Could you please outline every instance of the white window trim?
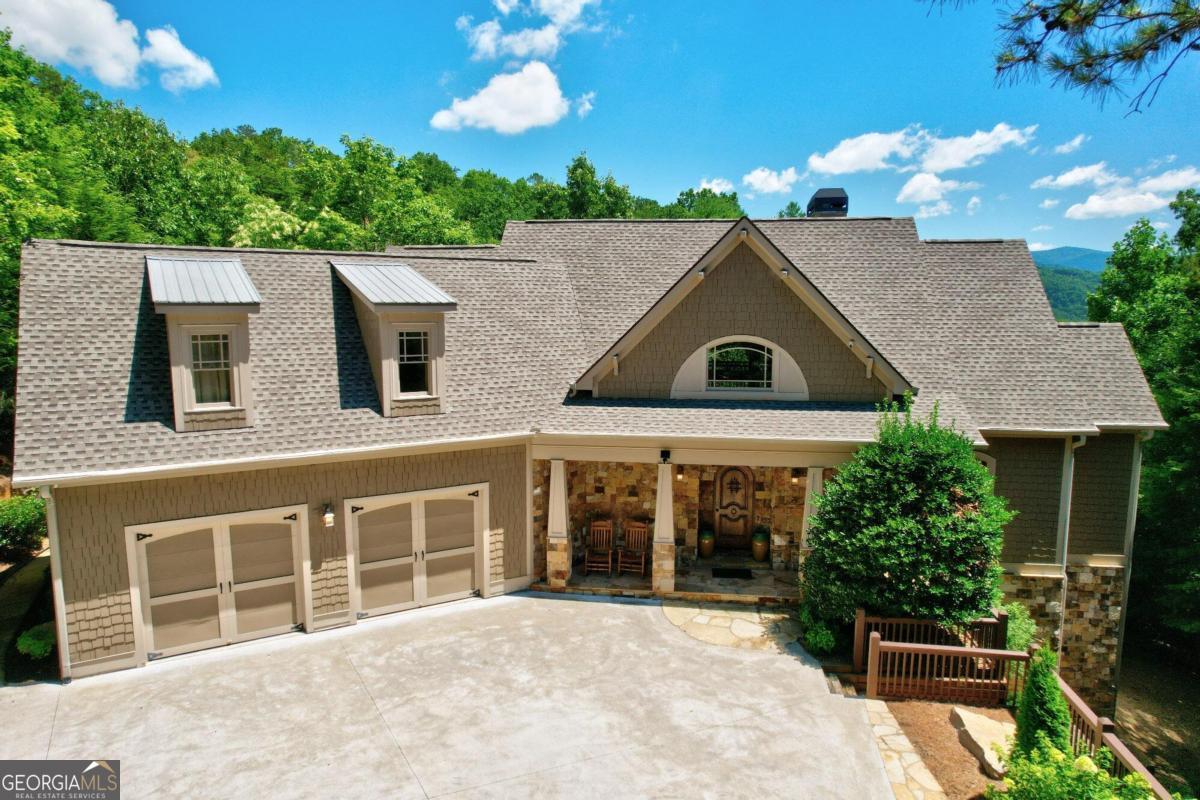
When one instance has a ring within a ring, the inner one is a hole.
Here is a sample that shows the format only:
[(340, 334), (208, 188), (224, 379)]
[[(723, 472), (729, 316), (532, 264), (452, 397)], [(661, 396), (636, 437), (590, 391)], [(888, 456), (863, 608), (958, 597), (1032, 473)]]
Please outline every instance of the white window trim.
[[(672, 399), (692, 399), (779, 400), (802, 401), (809, 399), (809, 391), (803, 374), (793, 358), (784, 348), (772, 341), (751, 335), (731, 335), (709, 341), (692, 353), (677, 372), (672, 385), (671, 395)], [(735, 342), (746, 342), (763, 346), (771, 350), (771, 388), (756, 389), (748, 388), (709, 388), (707, 384), (707, 363), (708, 351), (717, 346)]]
[[(386, 377), (384, 381), (387, 391), (384, 413), (389, 415), (391, 402), (422, 402), (440, 399), (444, 392), (444, 356), (443, 323), (433, 321), (415, 321), (391, 320), (380, 326), (385, 338), (383, 365)], [(424, 332), (428, 335), (429, 392), (401, 392), (399, 378), (399, 334), (408, 331)]]
[[(181, 431), (185, 430), (187, 418), (193, 415), (245, 412), (247, 425), (253, 425), (254, 414), (250, 367), (248, 320), (245, 315), (221, 315), (216, 318), (183, 317), (169, 313), (167, 319), (176, 429)], [(207, 333), (221, 333), (229, 335), (231, 376), (229, 403), (200, 403), (196, 401), (192, 370), (191, 335)]]

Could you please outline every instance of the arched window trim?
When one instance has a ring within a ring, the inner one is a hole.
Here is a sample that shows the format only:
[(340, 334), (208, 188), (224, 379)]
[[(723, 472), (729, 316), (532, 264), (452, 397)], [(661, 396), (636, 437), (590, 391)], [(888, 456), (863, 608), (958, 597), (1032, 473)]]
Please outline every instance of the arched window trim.
[[(753, 335), (737, 334), (713, 339), (695, 350), (677, 372), (672, 386), (671, 397), (678, 399), (733, 399), (806, 401), (809, 397), (807, 383), (798, 365), (789, 353), (776, 342)], [(755, 344), (771, 350), (771, 389), (707, 388), (707, 355), (709, 350), (721, 345), (741, 342)]]

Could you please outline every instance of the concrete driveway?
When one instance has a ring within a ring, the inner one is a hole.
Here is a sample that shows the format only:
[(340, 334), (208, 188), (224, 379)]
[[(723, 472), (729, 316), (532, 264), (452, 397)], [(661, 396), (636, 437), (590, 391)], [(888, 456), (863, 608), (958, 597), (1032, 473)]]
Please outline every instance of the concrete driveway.
[(299, 634), (166, 660), (139, 670), (79, 680), (66, 687), (45, 685), (0, 689), (4, 728), (0, 758), (120, 758), (125, 797), (598, 797), (693, 797), (888, 798), (892, 797), (862, 702), (830, 695), (818, 668), (802, 652), (779, 654), (704, 644), (670, 624), (657, 604), (592, 602), (556, 596), (519, 595), (392, 615), (349, 628), (308, 636)]

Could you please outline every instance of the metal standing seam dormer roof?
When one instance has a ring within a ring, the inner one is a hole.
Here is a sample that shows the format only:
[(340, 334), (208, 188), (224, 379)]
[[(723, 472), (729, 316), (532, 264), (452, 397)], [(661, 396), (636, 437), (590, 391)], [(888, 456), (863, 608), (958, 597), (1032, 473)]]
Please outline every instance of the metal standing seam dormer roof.
[(239, 258), (175, 258), (147, 255), (145, 259), (150, 284), (151, 296), (157, 310), (173, 307), (226, 307), (231, 306), (256, 307), (261, 304), (261, 297)]
[(435, 284), (408, 265), (396, 263), (359, 263), (330, 261), (332, 266), (339, 276), (353, 292), (376, 312), (392, 310), (447, 311), (457, 309), (457, 301)]

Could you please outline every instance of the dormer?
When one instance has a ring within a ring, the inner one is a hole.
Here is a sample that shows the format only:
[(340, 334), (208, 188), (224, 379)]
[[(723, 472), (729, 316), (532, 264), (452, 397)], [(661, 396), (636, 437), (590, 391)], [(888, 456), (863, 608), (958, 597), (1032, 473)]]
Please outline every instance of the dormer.
[(250, 355), (249, 314), (258, 312), (262, 299), (238, 258), (186, 258), (146, 256), (146, 265), (155, 312), (166, 316), (176, 431), (184, 432), (252, 427), (255, 417)]
[(333, 269), (351, 292), (362, 336), (371, 363), (384, 417), (440, 414), (444, 409), (447, 372), (445, 362), (445, 314), (458, 308), (455, 299), (408, 265), (397, 263), (371, 263), (331, 262)]

